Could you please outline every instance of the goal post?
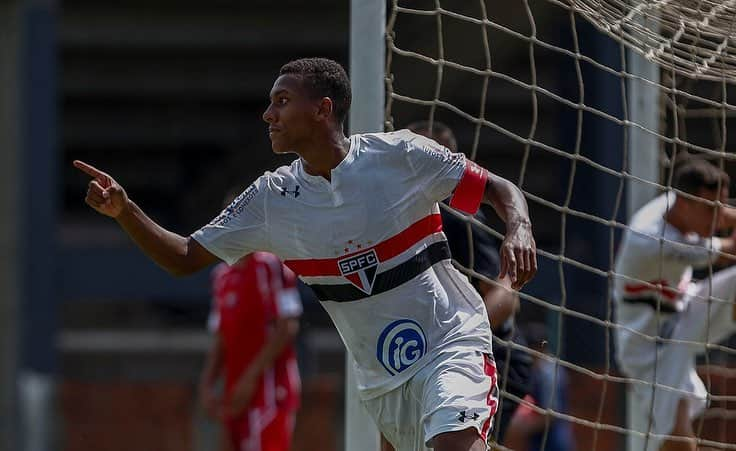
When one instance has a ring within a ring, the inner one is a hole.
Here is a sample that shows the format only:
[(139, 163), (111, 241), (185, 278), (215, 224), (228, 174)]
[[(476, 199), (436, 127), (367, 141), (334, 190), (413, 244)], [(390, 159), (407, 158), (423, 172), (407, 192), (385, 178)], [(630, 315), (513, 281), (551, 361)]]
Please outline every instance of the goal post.
[[(657, 135), (643, 130), (638, 127), (628, 127), (628, 170), (633, 177), (627, 180), (627, 219), (642, 206), (657, 195), (657, 187), (660, 171), (659, 163), (660, 143)], [(649, 61), (637, 51), (627, 48), (627, 68), (630, 74), (634, 76), (628, 80), (627, 93), (629, 121), (635, 124), (639, 124), (646, 129), (655, 131), (659, 130), (660, 94), (658, 87), (660, 83), (660, 70), (657, 65)], [(649, 181), (650, 184), (642, 183), (638, 179)]]
[[(626, 48), (626, 72), (632, 75), (627, 81), (627, 105), (629, 122), (643, 127), (628, 127), (627, 170), (634, 178), (627, 179), (626, 217), (630, 218), (634, 213), (657, 195), (657, 184), (659, 180), (659, 160), (660, 144), (658, 135), (644, 130), (659, 132), (660, 86), (660, 68), (635, 49)], [(659, 31), (657, 21), (641, 18), (637, 23), (654, 33)], [(646, 184), (636, 179), (645, 180), (652, 183)], [(645, 3), (640, 1), (640, 5)]]
[[(659, 157), (660, 153), (660, 144), (657, 134), (649, 133), (638, 127), (628, 127), (628, 147), (626, 168), (633, 177), (628, 179), (626, 184), (627, 196), (627, 220), (630, 220), (634, 213), (657, 195), (657, 185), (660, 173)], [(659, 132), (660, 120), (660, 67), (647, 59), (636, 49), (626, 48), (626, 70), (632, 75), (627, 84), (627, 101), (629, 121), (634, 124), (639, 124), (645, 129)], [(631, 392), (626, 392), (626, 427), (631, 430), (645, 432), (648, 427), (648, 419), (640, 414), (634, 406)], [(645, 450), (647, 445), (645, 437), (637, 434), (627, 434), (627, 451)], [(656, 32), (657, 23), (650, 21), (647, 25), (652, 31)], [(644, 180), (653, 183), (647, 184), (638, 180)], [(640, 23), (645, 24), (643, 19)]]
[[(349, 120), (350, 133), (373, 132), (382, 131), (384, 114), (385, 40), (386, 6), (384, 1), (368, 0), (351, 0), (350, 23), (350, 74), (352, 89), (352, 104)], [(352, 362), (352, 356), (346, 351), (345, 406), (345, 451), (378, 451), (380, 446), (379, 441), (379, 434), (374, 422), (360, 402), (358, 396)]]

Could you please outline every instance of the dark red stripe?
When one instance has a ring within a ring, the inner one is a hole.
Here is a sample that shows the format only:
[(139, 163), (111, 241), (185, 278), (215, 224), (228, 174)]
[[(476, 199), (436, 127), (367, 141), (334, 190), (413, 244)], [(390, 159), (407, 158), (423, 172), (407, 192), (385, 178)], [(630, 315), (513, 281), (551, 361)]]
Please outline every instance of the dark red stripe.
[(659, 293), (668, 300), (676, 300), (679, 294), (675, 289), (668, 286), (668, 282), (666, 280), (650, 281), (649, 284), (626, 284), (624, 287), (624, 291), (628, 294), (637, 294), (650, 291)]
[(454, 208), (465, 212), (472, 215), (476, 213), (482, 200), (489, 172), (472, 161), (468, 160), (462, 177), (456, 188), (454, 193), (450, 201), (450, 206)]
[(487, 397), (487, 404), (490, 409), (490, 414), (484, 423), (481, 430), (481, 436), (484, 441), (487, 441), (488, 437), (488, 433), (497, 409), (498, 405), (497, 393), (498, 395), (497, 380), (497, 373), (495, 363), (491, 357), (487, 355), (484, 355), (484, 373), (491, 378), (491, 385)]
[[(438, 232), (442, 231), (442, 222), (440, 214), (432, 214), (416, 222), (401, 232), (385, 240), (373, 247), (380, 262), (386, 261), (402, 253), (426, 237)], [(341, 276), (338, 261), (351, 256), (363, 253), (372, 248), (367, 248), (336, 258), (287, 260), (283, 263), (300, 276)]]

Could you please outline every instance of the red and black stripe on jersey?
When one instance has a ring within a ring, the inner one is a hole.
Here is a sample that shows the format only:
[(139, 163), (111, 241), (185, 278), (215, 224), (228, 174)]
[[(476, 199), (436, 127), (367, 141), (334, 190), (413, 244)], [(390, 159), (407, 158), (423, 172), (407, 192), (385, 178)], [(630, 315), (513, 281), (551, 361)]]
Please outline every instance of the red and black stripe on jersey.
[[(352, 283), (336, 284), (307, 283), (321, 300), (343, 302), (356, 301), (388, 291), (405, 283), (422, 273), (438, 262), (452, 258), (446, 239), (430, 243), (421, 251), (392, 268), (377, 274), (375, 272), (379, 263), (388, 261), (406, 251), (421, 241), (442, 230), (442, 222), (440, 214), (431, 214), (421, 219), (397, 234), (370, 248), (336, 258), (287, 260), (283, 263), (302, 277), (344, 277)], [(453, 194), (450, 205), (455, 208), (470, 214), (476, 213), (482, 199), (488, 176), (487, 171), (473, 162), (468, 160), (463, 174)], [(355, 271), (349, 272), (354, 267)]]

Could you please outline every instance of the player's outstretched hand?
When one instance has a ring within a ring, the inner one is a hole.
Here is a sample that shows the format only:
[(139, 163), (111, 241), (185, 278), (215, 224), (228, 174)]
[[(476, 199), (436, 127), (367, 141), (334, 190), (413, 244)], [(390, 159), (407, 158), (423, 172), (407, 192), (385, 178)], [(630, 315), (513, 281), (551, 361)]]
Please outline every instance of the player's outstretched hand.
[(526, 283), (532, 279), (537, 270), (536, 245), (529, 222), (518, 222), (510, 227), (506, 234), (500, 249), (501, 263), (501, 267), (499, 279), (501, 279), (508, 275), (512, 284), (512, 288), (517, 290), (523, 287)]
[(92, 178), (88, 185), (85, 201), (90, 207), (100, 213), (110, 217), (115, 218), (127, 207), (128, 201), (128, 197), (125, 191), (112, 177), (90, 165), (76, 159), (73, 163), (74, 167), (80, 170)]

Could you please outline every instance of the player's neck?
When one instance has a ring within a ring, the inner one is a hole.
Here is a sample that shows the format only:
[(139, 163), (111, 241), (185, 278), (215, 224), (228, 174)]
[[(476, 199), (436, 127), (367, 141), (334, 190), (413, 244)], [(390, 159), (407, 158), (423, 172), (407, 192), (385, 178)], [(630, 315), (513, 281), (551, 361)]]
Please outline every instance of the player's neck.
[(313, 146), (300, 152), (300, 156), (303, 162), (305, 171), (310, 175), (323, 177), (328, 180), (331, 180), (331, 170), (338, 166), (342, 162), (349, 150), (350, 142), (341, 131), (334, 131), (321, 140)]
[(689, 223), (687, 216), (684, 211), (681, 205), (678, 205), (679, 198), (672, 207), (665, 213), (664, 218), (667, 223), (674, 227), (679, 231), (684, 234), (691, 232), (688, 222)]

